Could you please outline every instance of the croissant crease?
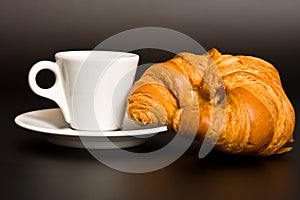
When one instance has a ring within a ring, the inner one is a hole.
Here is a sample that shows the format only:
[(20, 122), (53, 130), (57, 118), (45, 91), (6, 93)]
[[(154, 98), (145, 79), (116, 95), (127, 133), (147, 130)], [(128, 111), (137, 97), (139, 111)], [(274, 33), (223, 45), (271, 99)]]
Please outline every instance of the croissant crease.
[(132, 119), (147, 124), (159, 124), (166, 125), (179, 134), (194, 136), (198, 140), (203, 141), (206, 136), (216, 141), (214, 148), (224, 152), (234, 154), (260, 155), (264, 156), (289, 152), (293, 148), (284, 146), (289, 142), (293, 142), (293, 134), (295, 123), (295, 115), (294, 110), (282, 87), (279, 74), (273, 65), (259, 58), (248, 56), (223, 55), (215, 48), (202, 55), (198, 55), (190, 53), (179, 53), (173, 58), (165, 62), (152, 65), (133, 86), (128, 97), (127, 114)]

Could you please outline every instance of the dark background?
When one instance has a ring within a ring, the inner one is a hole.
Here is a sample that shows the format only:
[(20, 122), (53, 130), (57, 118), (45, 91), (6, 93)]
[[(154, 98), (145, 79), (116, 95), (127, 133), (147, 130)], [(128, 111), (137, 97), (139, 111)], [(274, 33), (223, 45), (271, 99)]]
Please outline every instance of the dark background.
[[(214, 152), (202, 160), (197, 158), (199, 146), (196, 142), (179, 160), (162, 170), (145, 174), (128, 174), (116, 171), (101, 164), (86, 151), (57, 147), (46, 142), (43, 136), (17, 127), (13, 121), (14, 117), (23, 112), (56, 106), (53, 102), (39, 97), (31, 92), (27, 83), (27, 75), (31, 65), (40, 60), (53, 60), (54, 53), (62, 50), (91, 49), (110, 36), (129, 29), (150, 26), (170, 28), (181, 32), (197, 40), (206, 50), (216, 46), (223, 53), (251, 55), (260, 57), (274, 64), (280, 73), (284, 87), (297, 112), (300, 106), (298, 89), (300, 68), (298, 64), (300, 37), (300, 0), (198, 0), (178, 1), (154, 0), (148, 1), (128, 0), (0, 0), (0, 21), (1, 89), (1, 123), (2, 127), (0, 173), (1, 199), (137, 199), (170, 199), (194, 198), (201, 199), (221, 198), (226, 199), (299, 199), (300, 176), (299, 169), (300, 164), (298, 126), (296, 126), (294, 149), (290, 154), (265, 158), (252, 158), (234, 157)], [(144, 51), (141, 56), (143, 61), (151, 62), (164, 59), (165, 54)], [(164, 136), (158, 136), (140, 148), (150, 149), (164, 140)]]

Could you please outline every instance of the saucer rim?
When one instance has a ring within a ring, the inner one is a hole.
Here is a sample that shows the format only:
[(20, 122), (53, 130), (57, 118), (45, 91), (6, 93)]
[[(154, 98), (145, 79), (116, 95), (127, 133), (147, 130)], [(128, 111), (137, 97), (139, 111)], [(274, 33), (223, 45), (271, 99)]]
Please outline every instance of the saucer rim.
[(26, 112), (22, 113), (15, 117), (14, 122), (19, 126), (28, 130), (29, 130), (41, 133), (60, 136), (64, 136), (91, 137), (128, 137), (152, 135), (155, 133), (163, 132), (168, 130), (166, 126), (160, 126), (151, 128), (141, 129), (126, 130), (106, 131), (92, 131), (76, 130), (71, 128), (70, 126), (65, 128), (50, 129), (50, 128), (39, 127), (26, 123), (21, 119), (23, 119), (29, 116), (27, 115), (38, 113), (36, 112), (56, 111), (60, 111), (60, 109), (58, 108), (46, 108), (48, 109), (43, 109)]

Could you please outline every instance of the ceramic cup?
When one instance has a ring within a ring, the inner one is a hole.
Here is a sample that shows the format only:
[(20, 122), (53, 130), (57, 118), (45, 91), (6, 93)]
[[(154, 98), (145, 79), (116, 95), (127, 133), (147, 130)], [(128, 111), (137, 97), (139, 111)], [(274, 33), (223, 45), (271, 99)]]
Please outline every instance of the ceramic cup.
[[(68, 51), (56, 53), (55, 56), (56, 62), (46, 61), (41, 61), (35, 64), (31, 69), (29, 73), (29, 84), (32, 90), (37, 94), (55, 101), (62, 110), (65, 120), (73, 128), (78, 130), (103, 131), (117, 130), (121, 128), (123, 119), (125, 114), (126, 104), (126, 98), (133, 83), (138, 64), (139, 56), (131, 53), (108, 51)], [(55, 74), (56, 78), (54, 85), (50, 88), (44, 89), (38, 86), (36, 82), (36, 77), (39, 72), (45, 69), (51, 70)]]

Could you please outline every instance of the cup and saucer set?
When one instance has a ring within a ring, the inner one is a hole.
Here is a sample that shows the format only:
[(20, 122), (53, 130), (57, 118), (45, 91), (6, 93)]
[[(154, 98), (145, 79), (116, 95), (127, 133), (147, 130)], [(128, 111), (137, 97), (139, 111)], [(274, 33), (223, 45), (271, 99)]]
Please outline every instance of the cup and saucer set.
[[(66, 51), (57, 53), (55, 55), (56, 62), (45, 61), (41, 61), (35, 64), (31, 69), (29, 73), (29, 84), (33, 92), (41, 96), (52, 100), (56, 102), (59, 108), (55, 108), (33, 111), (21, 114), (15, 118), (15, 123), (24, 128), (40, 133), (45, 134), (48, 141), (54, 144), (67, 147), (95, 149), (108, 149), (132, 147), (145, 143), (149, 137), (161, 132), (167, 131), (167, 126), (144, 125), (129, 119), (126, 113), (126, 101), (128, 93), (133, 83), (138, 64), (139, 56), (132, 53), (109, 51)], [(44, 69), (51, 70), (55, 75), (56, 79), (54, 84), (51, 88), (45, 89), (38, 86), (36, 82), (36, 77), (39, 72)]]

